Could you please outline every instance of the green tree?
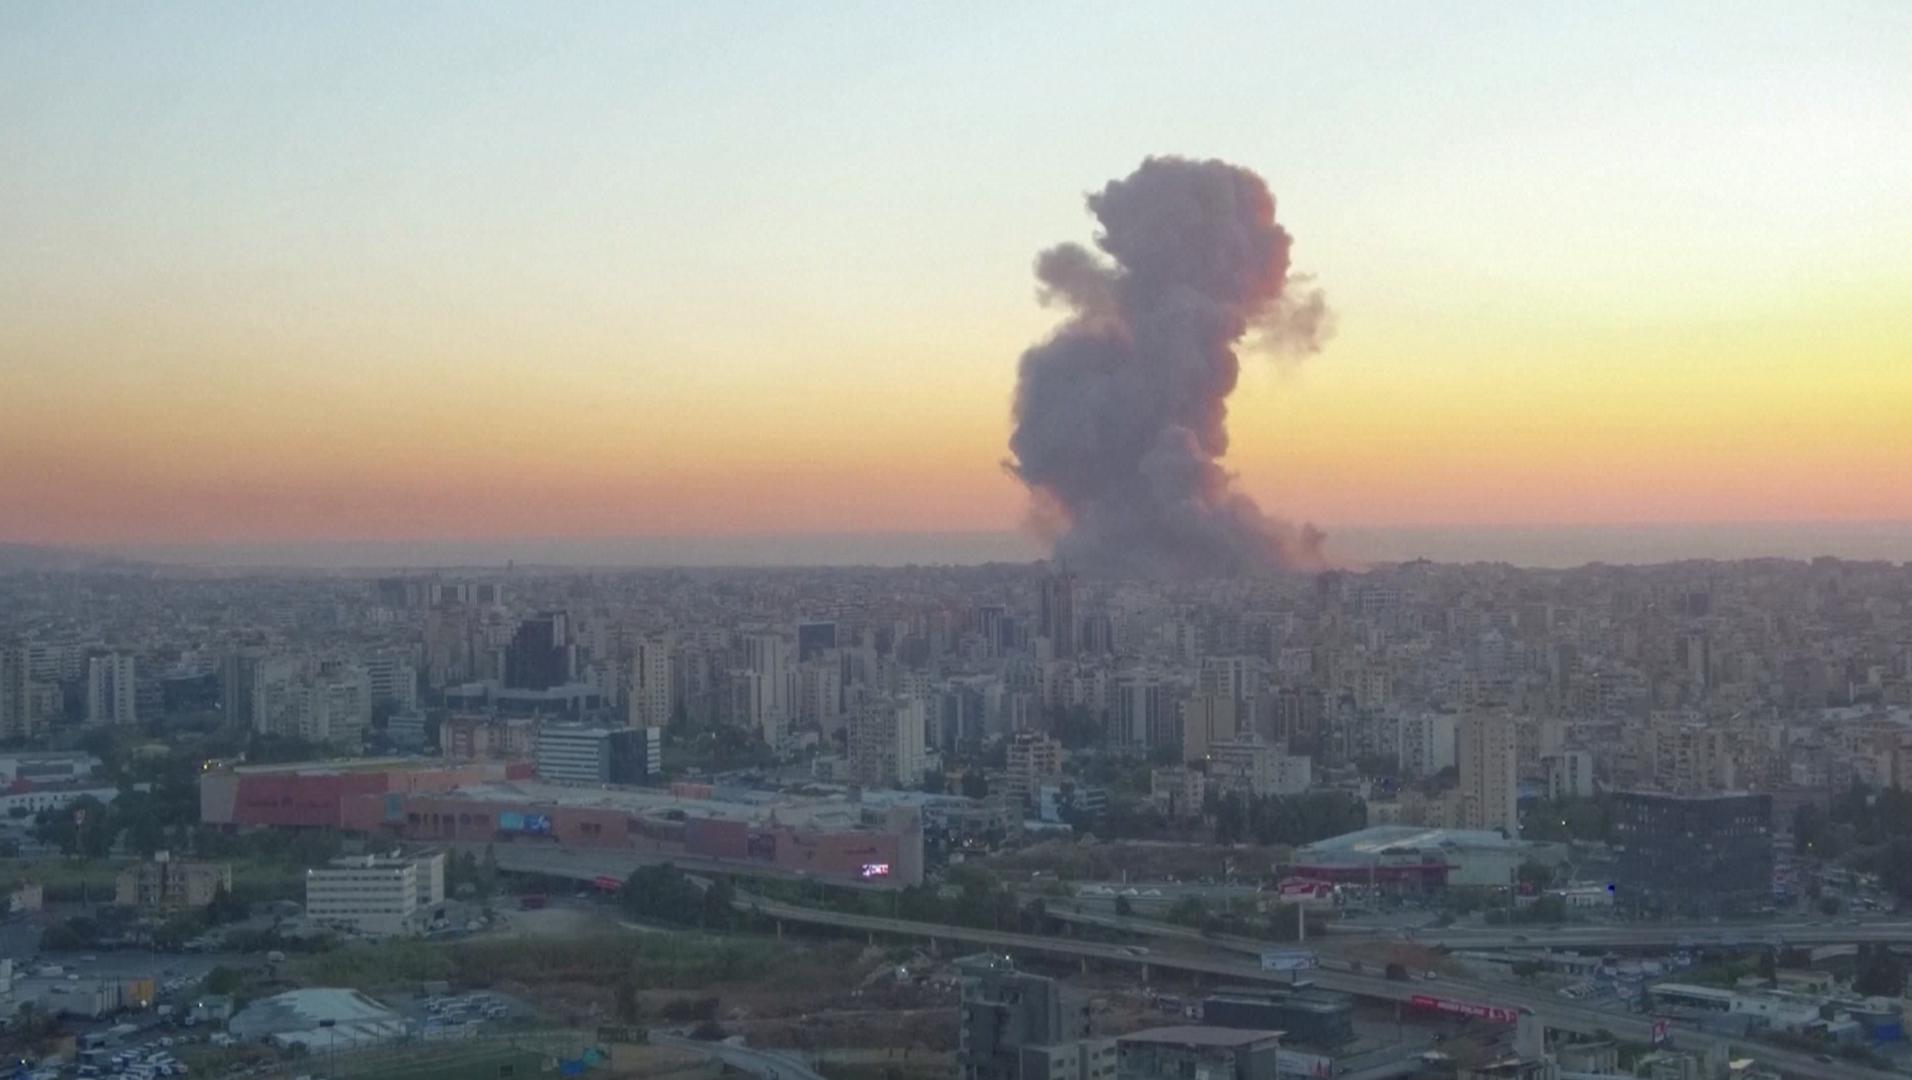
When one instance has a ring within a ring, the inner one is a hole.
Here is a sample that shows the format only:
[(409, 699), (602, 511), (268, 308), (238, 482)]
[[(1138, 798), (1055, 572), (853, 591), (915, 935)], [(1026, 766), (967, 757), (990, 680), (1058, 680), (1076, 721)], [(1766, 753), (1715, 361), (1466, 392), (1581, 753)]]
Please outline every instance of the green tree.
[(947, 779), (944, 773), (939, 770), (929, 770), (924, 773), (920, 785), (921, 790), (927, 793), (939, 795), (947, 793)]
[(987, 798), (990, 792), (988, 781), (984, 773), (978, 768), (965, 769), (963, 776), (961, 789), (964, 796), (974, 799), (982, 799)]
[(734, 887), (727, 878), (716, 878), (704, 890), (701, 902), (701, 926), (707, 930), (721, 930), (730, 928), (737, 920), (738, 914), (734, 907), (736, 896)]
[(204, 981), (204, 986), (208, 993), (225, 996), (235, 994), (243, 984), (244, 976), (240, 970), (222, 965), (215, 967), (208, 972)]

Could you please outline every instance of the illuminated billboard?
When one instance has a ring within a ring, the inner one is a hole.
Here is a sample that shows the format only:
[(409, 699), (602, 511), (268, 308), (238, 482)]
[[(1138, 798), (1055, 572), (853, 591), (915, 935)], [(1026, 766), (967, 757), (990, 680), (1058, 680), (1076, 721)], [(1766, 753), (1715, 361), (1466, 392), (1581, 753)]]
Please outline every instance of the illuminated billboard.
[(861, 872), (861, 877), (866, 880), (890, 876), (891, 866), (887, 863), (871, 863), (862, 865)]

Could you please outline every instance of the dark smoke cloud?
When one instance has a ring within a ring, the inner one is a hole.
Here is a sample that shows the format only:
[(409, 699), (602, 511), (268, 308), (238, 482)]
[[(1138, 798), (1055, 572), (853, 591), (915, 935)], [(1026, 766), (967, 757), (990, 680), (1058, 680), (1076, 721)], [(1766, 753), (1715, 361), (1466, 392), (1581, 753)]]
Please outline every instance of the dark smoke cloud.
[(1106, 258), (1073, 243), (1043, 251), (1035, 263), (1042, 302), (1068, 306), (1072, 315), (1048, 340), (1026, 351), (1020, 361), (1009, 469), (1030, 488), (1037, 516), (1053, 537), (1057, 556), (1090, 573), (1146, 577), (1227, 575), (1322, 565), (1320, 532), (1274, 520), (1238, 489), (1219, 461), (1227, 452), (1226, 401), (1240, 374), (1235, 347), (1252, 328), (1259, 343), (1290, 357), (1317, 352), (1333, 324), (1324, 298), (1308, 279), (1289, 276), (1290, 235), (1275, 221), (1275, 202), (1259, 175), (1223, 162), (1150, 157), (1134, 173), (1087, 197), (1088, 207), (1102, 225), (1096, 242)]

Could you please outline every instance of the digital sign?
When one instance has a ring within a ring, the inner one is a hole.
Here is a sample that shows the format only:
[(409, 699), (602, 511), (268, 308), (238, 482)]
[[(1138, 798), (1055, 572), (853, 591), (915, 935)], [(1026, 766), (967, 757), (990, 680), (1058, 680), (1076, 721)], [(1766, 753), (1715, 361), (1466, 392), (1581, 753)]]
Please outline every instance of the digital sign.
[(861, 877), (866, 880), (875, 878), (888, 877), (892, 871), (889, 863), (872, 863), (863, 865), (861, 869)]
[(498, 815), (498, 829), (505, 832), (522, 832), (538, 834), (547, 834), (551, 832), (552, 824), (549, 816), (541, 814), (522, 814), (514, 812), (503, 812)]

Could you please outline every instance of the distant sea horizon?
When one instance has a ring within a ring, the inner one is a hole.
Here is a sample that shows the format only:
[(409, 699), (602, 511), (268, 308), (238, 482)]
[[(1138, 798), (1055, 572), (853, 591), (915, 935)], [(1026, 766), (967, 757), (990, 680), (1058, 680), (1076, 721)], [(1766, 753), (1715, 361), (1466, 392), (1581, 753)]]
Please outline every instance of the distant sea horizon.
[[(115, 546), (94, 551), (113, 557), (201, 568), (359, 570), (500, 567), (507, 565), (604, 568), (963, 565), (1032, 561), (1047, 556), (1046, 546), (1032, 536), (1012, 531), (886, 533), (371, 541), (359, 540)], [(1691, 560), (1733, 560), (1764, 557), (1804, 559), (1826, 556), (1865, 561), (1912, 562), (1912, 521), (1864, 523), (1785, 523), (1344, 527), (1328, 531), (1328, 551), (1339, 562), (1366, 564), (1426, 559), (1437, 562), (1496, 562), (1536, 568), (1564, 568), (1594, 563), (1647, 564)]]

